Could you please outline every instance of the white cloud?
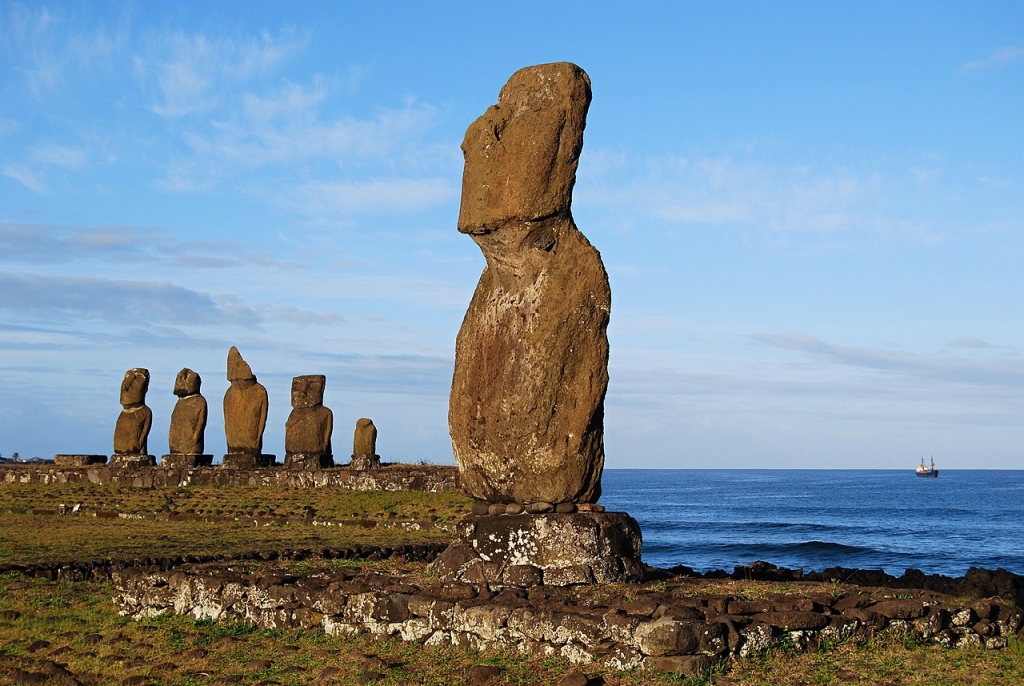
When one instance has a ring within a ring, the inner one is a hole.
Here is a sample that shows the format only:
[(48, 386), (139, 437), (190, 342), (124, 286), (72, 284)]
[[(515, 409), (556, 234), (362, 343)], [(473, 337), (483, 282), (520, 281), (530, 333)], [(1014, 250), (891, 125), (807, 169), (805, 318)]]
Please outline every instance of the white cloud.
[(78, 148), (53, 144), (34, 147), (30, 152), (30, 159), (34, 162), (40, 164), (59, 167), (70, 170), (78, 170), (85, 166), (87, 159), (86, 152)]
[[(847, 367), (866, 369), (904, 378), (961, 385), (1001, 387), (1017, 393), (1024, 392), (1024, 360), (1004, 357), (975, 359), (950, 355), (932, 356), (868, 347), (834, 345), (812, 336), (797, 334), (758, 334), (750, 337), (755, 343), (774, 348), (802, 352), (814, 358)], [(976, 339), (959, 339), (961, 343), (958, 347), (980, 348), (987, 344)]]
[(20, 123), (16, 120), (3, 117), (0, 117), (0, 136), (4, 136), (17, 130), (20, 128)]
[(999, 67), (1024, 60), (1024, 48), (1015, 46), (1011, 46), (993, 51), (986, 57), (969, 61), (962, 65), (960, 69), (961, 72), (969, 72)]
[(145, 80), (154, 74), (160, 95), (160, 101), (152, 105), (153, 111), (167, 118), (179, 118), (190, 114), (207, 112), (220, 104), (222, 93), (265, 74), (301, 49), (308, 38), (286, 31), (276, 38), (268, 33), (236, 39), (224, 38), (212, 39), (202, 35), (190, 35), (178, 33), (158, 38), (155, 42), (157, 47), (149, 57), (136, 56), (135, 63), (141, 78)]
[(2, 169), (4, 175), (17, 181), (30, 190), (38, 194), (43, 195), (47, 194), (47, 188), (43, 180), (37, 177), (36, 173), (26, 165), (22, 164), (10, 163), (12, 164), (5, 164)]
[(301, 214), (319, 217), (341, 217), (359, 214), (390, 214), (422, 211), (455, 198), (458, 190), (450, 180), (442, 178), (429, 179), (395, 179), (352, 182), (313, 181), (290, 188), (276, 198), (276, 202), (281, 206)]

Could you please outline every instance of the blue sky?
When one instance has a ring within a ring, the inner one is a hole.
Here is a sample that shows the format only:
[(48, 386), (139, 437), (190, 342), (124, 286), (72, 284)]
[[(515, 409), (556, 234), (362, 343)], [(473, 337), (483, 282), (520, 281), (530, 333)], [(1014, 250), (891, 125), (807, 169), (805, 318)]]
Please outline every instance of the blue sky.
[(922, 454), (949, 468), (1024, 468), (1024, 24), (1021, 3), (728, 2), (680, 3), (520, 3), (483, 8), (470, 3), (5, 3), (0, 4), (0, 453), (110, 452), (123, 370), (140, 365), (151, 369), (152, 453), (165, 453), (174, 377), (183, 365), (199, 371), (211, 409), (207, 451), (224, 452), (221, 410), (227, 348), (237, 345), (271, 395), (266, 447), (281, 455), (291, 376), (327, 374), (326, 404), (336, 413), (336, 452), (344, 457), (356, 418), (373, 417), (385, 460), (451, 462), (446, 415), (456, 332), (484, 262), (473, 242), (456, 231), (464, 133), (517, 68), (546, 61), (572, 60), (590, 73), (594, 92), (574, 200), (575, 221), (604, 256), (613, 291), (606, 439), (609, 467), (911, 468)]

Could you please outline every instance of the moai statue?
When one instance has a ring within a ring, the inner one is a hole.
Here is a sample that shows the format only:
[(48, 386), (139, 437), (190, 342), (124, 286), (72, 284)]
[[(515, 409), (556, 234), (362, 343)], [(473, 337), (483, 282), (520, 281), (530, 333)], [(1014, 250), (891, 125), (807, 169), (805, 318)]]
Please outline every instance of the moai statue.
[(604, 458), (603, 415), (607, 382), (610, 287), (600, 255), (575, 225), (570, 206), (591, 92), (590, 77), (574, 63), (555, 63), (521, 69), (501, 90), (497, 102), (468, 128), (462, 146), (465, 162), (458, 230), (472, 237), (487, 261), (457, 337), (454, 374), (449, 407), (449, 426), (463, 490), (470, 496), (491, 504), (595, 503), (599, 497)]
[(380, 465), (380, 456), (375, 453), (376, 447), (377, 430), (371, 419), (361, 418), (356, 421), (353, 444), (353, 453), (351, 458), (350, 469), (360, 471), (371, 469), (378, 469)]
[(126, 372), (121, 385), (120, 402), (123, 408), (117, 420), (114, 435), (114, 454), (111, 459), (111, 465), (128, 466), (152, 466), (156, 464), (155, 457), (148, 454), (148, 436), (152, 423), (152, 410), (144, 404), (150, 380), (149, 370), (142, 368), (133, 368)]
[(208, 414), (207, 402), (200, 392), (201, 378), (198, 373), (188, 368), (182, 368), (175, 378), (174, 394), (179, 397), (172, 412), (168, 437), (169, 454), (162, 456), (161, 465), (170, 468), (206, 466), (212, 464), (212, 455), (204, 454), (204, 436)]
[(326, 377), (322, 375), (295, 376), (292, 383), (291, 400), (293, 409), (287, 420), (285, 428), (285, 464), (289, 469), (304, 470), (326, 468), (334, 466), (331, 444), (331, 439), (333, 428), (333, 412), (323, 405)]
[(268, 396), (265, 387), (259, 384), (250, 367), (241, 356), (236, 347), (232, 346), (227, 357), (227, 378), (231, 384), (224, 396), (224, 425), (228, 452), (223, 458), (223, 467), (259, 467), (274, 465), (274, 455), (262, 455), (264, 433), (268, 411)]
[(606, 513), (598, 503), (604, 460), (603, 425), (609, 351), (607, 333), (612, 295), (600, 255), (575, 225), (570, 204), (591, 96), (591, 80), (581, 68), (568, 62), (521, 68), (501, 89), (496, 103), (468, 127), (462, 146), (465, 162), (458, 230), (471, 237), (487, 261), (457, 336), (448, 423), (462, 490), (474, 499), (472, 514), (459, 523), (459, 538), (432, 564), (442, 580), (466, 579), (556, 585), (636, 579), (641, 576), (639, 524), (626, 513)]

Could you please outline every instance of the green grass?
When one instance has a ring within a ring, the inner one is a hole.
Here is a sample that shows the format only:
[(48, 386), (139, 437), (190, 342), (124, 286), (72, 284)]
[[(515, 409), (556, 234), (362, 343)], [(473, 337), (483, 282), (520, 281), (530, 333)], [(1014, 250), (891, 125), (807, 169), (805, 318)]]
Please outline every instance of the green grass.
[[(113, 586), (106, 582), (55, 582), (9, 574), (0, 575), (0, 683), (23, 683), (25, 673), (40, 673), (60, 663), (82, 684), (120, 684), (135, 676), (141, 683), (206, 685), (237, 677), (240, 684), (354, 684), (372, 674), (383, 674), (380, 684), (467, 684), (470, 668), (481, 663), (501, 668), (498, 684), (556, 684), (572, 667), (558, 658), (531, 658), (510, 650), (479, 654), (455, 647), (435, 648), (365, 637), (331, 637), (318, 630), (263, 630), (246, 623), (221, 623), (172, 614), (137, 622), (116, 615)], [(318, 518), (337, 520), (452, 522), (468, 510), (468, 499), (458, 494), (356, 492), (326, 489), (252, 488), (194, 488), (145, 490), (119, 486), (0, 484), (0, 564), (225, 553), (446, 540), (451, 534), (437, 526), (420, 531), (353, 525), (314, 528), (304, 516), (312, 507)], [(1005, 651), (949, 650), (893, 636), (881, 639), (832, 642), (804, 654), (785, 644), (757, 658), (727, 662), (698, 677), (640, 671), (615, 672), (588, 665), (583, 671), (610, 686), (715, 686), (869, 684), (1024, 684), (1024, 637), (1012, 637)], [(750, 599), (807, 592), (807, 585), (724, 580), (704, 581), (679, 579), (652, 585), (654, 591), (697, 597), (723, 594)], [(377, 567), (423, 578), (429, 575), (424, 565), (392, 559), (379, 562), (309, 559), (282, 563), (298, 573), (329, 567)], [(635, 597), (635, 587), (619, 584), (579, 589), (581, 604)], [(238, 517), (238, 521), (160, 520), (155, 513), (189, 513), (201, 516)], [(98, 511), (136, 513), (142, 519), (106, 519), (90, 515)], [(54, 515), (60, 502), (69, 507), (80, 502), (85, 515)], [(817, 591), (824, 597), (840, 596), (848, 589), (824, 583)], [(250, 518), (276, 516), (286, 523), (255, 527)], [(258, 669), (257, 660), (269, 660), (269, 667)], [(62, 683), (59, 675), (47, 683)]]

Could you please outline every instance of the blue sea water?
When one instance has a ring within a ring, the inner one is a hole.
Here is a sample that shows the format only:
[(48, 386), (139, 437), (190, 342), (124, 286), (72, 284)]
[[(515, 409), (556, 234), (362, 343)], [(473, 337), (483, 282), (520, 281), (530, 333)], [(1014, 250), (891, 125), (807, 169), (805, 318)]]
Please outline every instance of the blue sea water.
[(907, 568), (960, 577), (972, 566), (1024, 573), (1024, 471), (994, 470), (941, 470), (938, 479), (921, 479), (909, 470), (613, 470), (604, 471), (602, 504), (610, 511), (626, 511), (640, 523), (644, 536), (643, 560), (654, 567), (689, 566), (698, 571), (727, 570), (761, 559), (782, 567), (819, 571), (833, 566), (882, 570), (899, 577)]

